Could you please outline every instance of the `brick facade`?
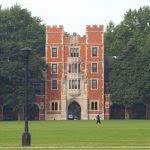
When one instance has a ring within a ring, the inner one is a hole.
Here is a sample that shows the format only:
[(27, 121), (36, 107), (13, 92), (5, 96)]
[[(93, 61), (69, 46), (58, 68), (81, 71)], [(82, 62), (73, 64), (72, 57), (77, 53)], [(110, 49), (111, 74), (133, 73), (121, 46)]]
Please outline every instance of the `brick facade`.
[[(85, 120), (90, 119), (94, 119), (96, 114), (99, 113), (101, 114), (102, 118), (104, 118), (104, 72), (104, 57), (103, 26), (99, 26), (93, 25), (95, 26), (86, 26), (86, 35), (82, 36), (78, 35), (75, 32), (71, 35), (65, 32), (63, 26), (46, 26), (46, 57), (47, 69), (45, 83), (45, 119), (47, 120), (51, 119), (66, 120), (69, 115), (69, 108), (72, 103), (76, 102), (80, 110), (80, 119)], [(57, 89), (53, 89), (52, 84), (57, 84)]]

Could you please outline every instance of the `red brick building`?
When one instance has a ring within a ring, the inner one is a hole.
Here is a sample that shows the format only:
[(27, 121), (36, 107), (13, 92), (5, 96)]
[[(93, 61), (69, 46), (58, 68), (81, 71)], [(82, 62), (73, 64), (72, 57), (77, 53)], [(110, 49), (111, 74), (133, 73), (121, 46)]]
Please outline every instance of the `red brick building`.
[(46, 26), (46, 59), (47, 69), (45, 81), (45, 101), (43, 104), (45, 109), (45, 113), (40, 115), (45, 115), (45, 120), (54, 119), (62, 120), (71, 119), (83, 119), (81, 120), (94, 119), (99, 112), (104, 119), (104, 112), (108, 111), (108, 109), (104, 110), (104, 43), (103, 36), (104, 30), (102, 25), (98, 26), (94, 25), (95, 26), (86, 26), (86, 35), (82, 36), (75, 33), (71, 35), (65, 32), (63, 26)]

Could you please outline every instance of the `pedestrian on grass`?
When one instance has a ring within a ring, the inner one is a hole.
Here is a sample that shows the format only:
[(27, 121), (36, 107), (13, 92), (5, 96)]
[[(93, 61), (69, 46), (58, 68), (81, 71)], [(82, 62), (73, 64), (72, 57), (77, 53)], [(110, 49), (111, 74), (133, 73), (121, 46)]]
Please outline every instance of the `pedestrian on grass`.
[(99, 113), (96, 117), (96, 124), (101, 124), (101, 120), (100, 115)]

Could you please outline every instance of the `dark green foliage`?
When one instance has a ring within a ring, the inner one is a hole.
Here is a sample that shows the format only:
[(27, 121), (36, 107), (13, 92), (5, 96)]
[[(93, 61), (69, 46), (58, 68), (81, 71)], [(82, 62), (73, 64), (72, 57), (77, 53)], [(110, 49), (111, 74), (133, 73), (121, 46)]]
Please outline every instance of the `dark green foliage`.
[(127, 11), (122, 22), (116, 26), (111, 22), (109, 24), (105, 33), (105, 55), (117, 55), (117, 59), (111, 64), (110, 80), (107, 84), (110, 90), (111, 98), (114, 103), (123, 104), (127, 107), (134, 103), (143, 102), (150, 105), (150, 7), (146, 6), (141, 8), (137, 10), (131, 10)]
[(128, 42), (132, 39), (138, 44), (138, 46), (142, 47), (144, 46), (147, 39), (148, 38), (150, 37), (150, 7), (148, 6), (144, 7), (143, 7), (137, 10), (131, 10), (127, 11), (122, 22), (118, 25), (116, 27), (112, 21), (108, 24), (107, 29), (105, 33), (105, 54), (108, 55), (118, 55), (120, 54), (122, 50), (126, 49), (126, 46)]
[[(43, 79), (42, 75), (43, 65), (43, 60), (41, 60), (41, 56), (45, 56), (44, 55), (45, 31), (44, 33), (45, 27), (41, 24), (41, 20), (39, 18), (31, 16), (31, 13), (17, 5), (14, 6), (10, 8), (4, 9), (0, 9), (0, 101), (2, 104), (5, 103), (11, 103), (15, 106), (17, 106), (15, 108), (22, 104), (22, 103), (24, 99), (24, 80), (25, 72), (24, 61), (22, 57), (21, 56), (20, 49), (24, 47), (29, 47), (33, 50), (30, 59), (29, 66), (29, 73), (30, 83)], [(32, 84), (30, 84), (30, 92), (29, 94), (30, 98), (28, 99), (33, 100), (34, 98), (34, 90)]]
[(111, 98), (114, 103), (117, 103), (126, 105), (130, 105), (134, 103), (143, 102), (149, 103), (150, 101), (150, 48), (149, 44), (142, 48), (137, 47), (133, 42), (129, 42), (128, 45), (127, 50), (124, 50), (117, 58), (113, 63), (111, 67), (110, 80), (110, 88)]

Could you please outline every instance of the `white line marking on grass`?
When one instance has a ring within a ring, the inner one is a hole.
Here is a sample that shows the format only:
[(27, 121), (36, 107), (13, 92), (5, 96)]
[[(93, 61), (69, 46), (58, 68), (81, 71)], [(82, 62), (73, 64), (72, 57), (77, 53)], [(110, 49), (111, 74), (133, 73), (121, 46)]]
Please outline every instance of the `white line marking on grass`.
[(0, 149), (67, 149), (65, 148), (70, 149), (150, 149), (150, 146), (38, 146), (40, 147), (36, 146), (31, 147), (33, 146), (29, 147), (0, 147)]

